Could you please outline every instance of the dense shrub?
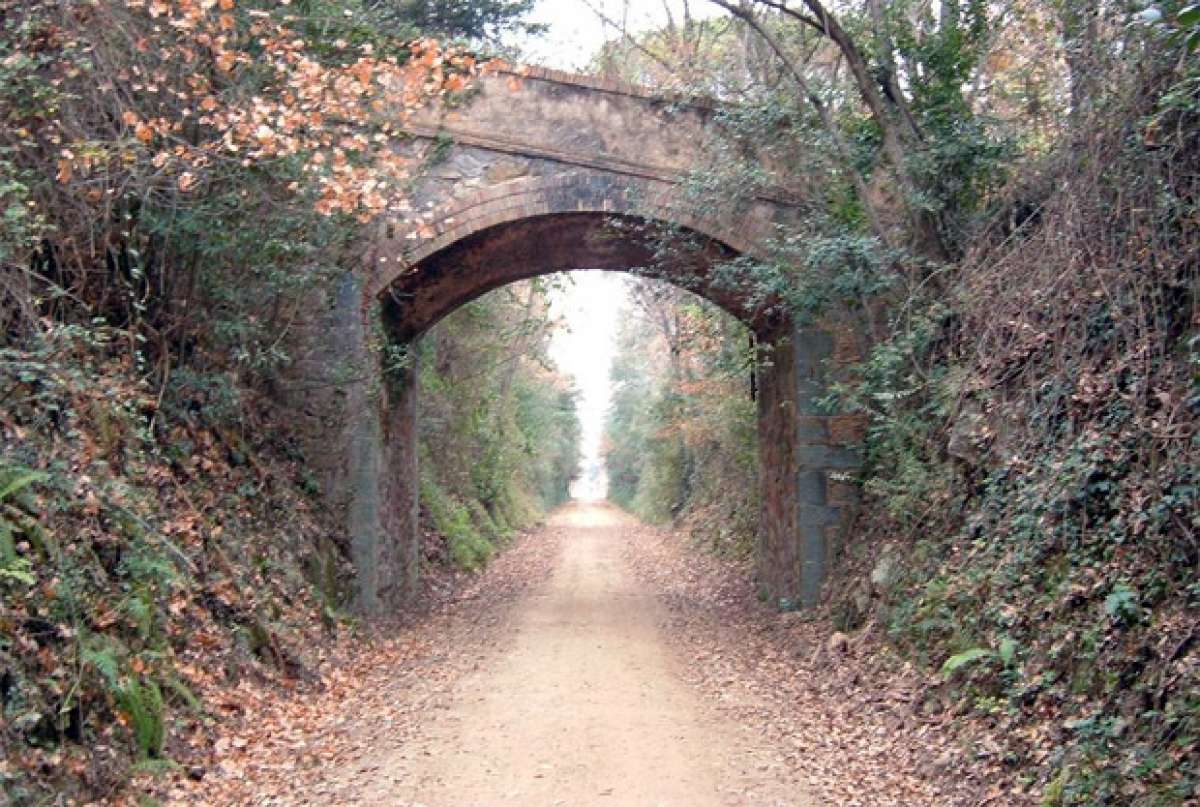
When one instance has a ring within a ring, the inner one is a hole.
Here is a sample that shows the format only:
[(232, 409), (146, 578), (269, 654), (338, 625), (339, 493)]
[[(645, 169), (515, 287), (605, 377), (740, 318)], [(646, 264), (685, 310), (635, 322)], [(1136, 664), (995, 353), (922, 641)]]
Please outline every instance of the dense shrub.
[(748, 331), (733, 318), (693, 296), (651, 281), (632, 281), (629, 310), (623, 318), (612, 372), (613, 400), (606, 425), (605, 450), (610, 499), (652, 522), (684, 525), (698, 542), (715, 551), (746, 554), (753, 545), (758, 516), (757, 452), (755, 406), (751, 393), (753, 356)]

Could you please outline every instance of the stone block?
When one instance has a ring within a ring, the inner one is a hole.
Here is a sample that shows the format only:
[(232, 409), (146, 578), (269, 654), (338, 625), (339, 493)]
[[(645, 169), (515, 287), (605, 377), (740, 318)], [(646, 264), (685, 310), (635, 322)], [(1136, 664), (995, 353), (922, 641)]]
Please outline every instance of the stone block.
[(851, 507), (858, 503), (860, 496), (860, 490), (858, 485), (852, 482), (829, 478), (830, 474), (824, 472), (825, 482), (826, 501), (830, 506), (845, 507)]
[(502, 158), (487, 167), (484, 176), (489, 183), (496, 184), (511, 181), (518, 178), (528, 176), (529, 172), (529, 162), (525, 160), (520, 161)]
[(814, 606), (819, 602), (821, 589), (826, 576), (827, 560), (826, 528), (819, 525), (805, 525), (798, 528), (801, 552), (800, 589), (798, 593), (800, 605), (807, 608)]
[(807, 415), (801, 414), (796, 416), (796, 431), (798, 442), (802, 444), (827, 444), (830, 440), (828, 424), (828, 418), (817, 415)]
[(827, 391), (823, 381), (814, 377), (799, 377), (796, 383), (796, 403), (797, 411), (801, 416), (816, 417), (824, 416), (825, 409), (821, 406), (820, 401)]
[(796, 448), (796, 457), (799, 467), (807, 469), (851, 469), (860, 467), (862, 462), (858, 452), (848, 448), (839, 446), (817, 445), (801, 445)]
[(811, 379), (820, 377), (824, 361), (833, 353), (833, 336), (828, 332), (823, 330), (809, 329), (798, 329), (793, 336), (797, 374), (800, 379)]
[(835, 445), (846, 446), (859, 446), (865, 438), (868, 421), (867, 416), (862, 414), (854, 414), (852, 415), (837, 415), (831, 416), (827, 419), (830, 442)]
[(827, 482), (825, 472), (820, 470), (805, 470), (796, 473), (796, 492), (798, 504), (820, 506), (825, 504), (827, 500)]
[(838, 520), (840, 512), (835, 508), (824, 505), (801, 504), (797, 509), (796, 518), (798, 527), (823, 527)]

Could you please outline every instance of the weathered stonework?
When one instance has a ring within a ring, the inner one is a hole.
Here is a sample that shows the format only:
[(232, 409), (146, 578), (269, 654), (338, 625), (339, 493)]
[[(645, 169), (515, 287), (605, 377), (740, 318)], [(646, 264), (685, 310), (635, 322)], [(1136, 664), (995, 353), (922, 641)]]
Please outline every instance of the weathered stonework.
[[(856, 466), (852, 425), (820, 410), (827, 364), (847, 362), (860, 349), (855, 335), (832, 327), (796, 329), (780, 313), (779, 305), (748, 293), (725, 268), (736, 255), (764, 256), (774, 235), (795, 220), (798, 212), (774, 194), (733, 201), (719, 210), (698, 210), (682, 190), (682, 179), (713, 159), (716, 136), (713, 108), (650, 96), (633, 87), (538, 70), (487, 77), (467, 103), (422, 111), (404, 125), (414, 137), (395, 146), (432, 162), (412, 188), (412, 210), (380, 224), (361, 278), (338, 299), (336, 316), (359, 318), (333, 341), (345, 360), (360, 364), (370, 356), (368, 335), (377, 331), (395, 344), (410, 344), (455, 308), (501, 285), (547, 273), (570, 270), (646, 271), (705, 297), (746, 322), (769, 349), (759, 368), (759, 432), (763, 489), (757, 573), (764, 597), (786, 609), (816, 602), (837, 531), (845, 528), (854, 497), (835, 476)], [(396, 606), (416, 589), (418, 566), (417, 372), (412, 366), (374, 383), (354, 382), (346, 394), (345, 440), (350, 463), (329, 484), (349, 493), (348, 518), (363, 610), (372, 615)], [(667, 258), (656, 252), (662, 224), (681, 236)], [(356, 293), (357, 312), (347, 311)]]

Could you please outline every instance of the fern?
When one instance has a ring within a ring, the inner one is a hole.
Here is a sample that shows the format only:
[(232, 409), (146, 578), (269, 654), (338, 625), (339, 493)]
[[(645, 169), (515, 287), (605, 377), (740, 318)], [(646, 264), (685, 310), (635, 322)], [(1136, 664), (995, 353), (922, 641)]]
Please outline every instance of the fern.
[(133, 583), (166, 586), (178, 580), (179, 576), (178, 570), (166, 557), (153, 551), (150, 547), (142, 545), (122, 560), (121, 569), (125, 576)]
[(48, 479), (48, 475), (42, 472), (22, 468), (20, 469), (11, 467), (0, 470), (0, 477), (8, 477), (0, 489), (0, 502), (3, 502), (30, 485)]
[(149, 639), (154, 625), (154, 611), (149, 593), (142, 587), (132, 593), (123, 601), (123, 609), (129, 617), (130, 621), (136, 625), (139, 637), (144, 641)]
[(8, 565), (17, 558), (14, 537), (15, 531), (12, 524), (0, 513), (0, 564)]
[(162, 681), (163, 686), (173, 694), (193, 712), (199, 714), (204, 712), (203, 704), (195, 694), (180, 678), (173, 674), (167, 674)]
[(36, 582), (36, 577), (31, 573), (32, 565), (30, 561), (24, 558), (16, 558), (6, 561), (0, 558), (0, 581), (11, 580), (32, 587)]
[(24, 490), (34, 484), (49, 479), (47, 474), (20, 466), (0, 466), (0, 581), (11, 580), (31, 586), (36, 582), (36, 577), (31, 573), (32, 562), (25, 558), (19, 557), (16, 550), (16, 538), (18, 534), (27, 535), (36, 540), (41, 530), (29, 513), (36, 513), (36, 504), (21, 495)]
[(944, 677), (948, 678), (960, 669), (984, 659), (990, 659), (994, 654), (990, 649), (975, 647), (952, 656), (942, 665), (941, 672)]
[(152, 681), (141, 682), (135, 679), (126, 679), (119, 688), (117, 694), (118, 707), (129, 719), (137, 747), (142, 757), (160, 758), (165, 735), (163, 698), (159, 687)]
[(119, 642), (112, 638), (89, 634), (83, 638), (81, 653), (81, 658), (84, 664), (93, 668), (99, 673), (106, 683), (110, 692), (115, 696), (119, 693), (121, 673), (121, 659), (126, 653), (125, 649)]

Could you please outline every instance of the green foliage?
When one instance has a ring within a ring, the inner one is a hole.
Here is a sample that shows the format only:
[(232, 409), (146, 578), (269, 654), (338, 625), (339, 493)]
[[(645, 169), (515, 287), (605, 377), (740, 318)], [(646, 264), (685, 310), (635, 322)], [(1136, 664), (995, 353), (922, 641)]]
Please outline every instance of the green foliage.
[(746, 329), (726, 314), (692, 296), (658, 284), (636, 281), (630, 285), (633, 302), (618, 334), (618, 350), (611, 369), (613, 396), (605, 427), (605, 453), (610, 499), (653, 523), (679, 522), (707, 549), (741, 555), (751, 550), (758, 517), (756, 406), (750, 395), (750, 373), (756, 359)]
[(157, 758), (161, 756), (165, 734), (164, 719), (164, 704), (161, 691), (155, 682), (128, 677), (117, 686), (116, 697), (118, 707), (129, 719), (136, 745), (142, 757)]
[(1123, 583), (1117, 583), (1104, 601), (1104, 609), (1106, 614), (1115, 622), (1122, 625), (1126, 625), (1136, 622), (1141, 612), (1136, 592)]
[[(101, 323), (49, 327), (0, 352), (0, 386), (6, 397), (0, 465), (0, 587), (5, 602), (0, 650), (15, 687), (5, 690), (2, 741), (10, 750), (34, 745), (69, 755), (101, 740), (113, 744), (127, 737), (129, 754), (158, 759), (165, 741), (168, 710), (181, 707), (202, 713), (202, 705), (172, 663), (198, 627), (228, 636), (243, 617), (228, 591), (260, 590), (264, 608), (275, 606), (276, 590), (286, 591), (291, 604), (305, 603), (310, 593), (299, 572), (300, 554), (314, 537), (314, 523), (296, 515), (311, 503), (298, 501), (262, 446), (239, 445), (242, 450), (259, 452), (254, 464), (230, 465), (231, 453), (212, 431), (193, 425), (188, 407), (159, 409), (123, 359), (120, 332)], [(44, 782), (36, 770), (24, 772), (29, 785), (22, 802), (48, 790), (82, 793), (80, 782)], [(254, 498), (233, 494), (262, 482), (261, 473), (269, 474), (269, 494)], [(204, 602), (223, 622), (196, 618)], [(247, 661), (226, 656), (219, 668), (234, 669)], [(315, 530), (323, 538), (330, 534), (328, 524)], [(202, 580), (193, 575), (201, 567), (209, 571)]]
[(450, 558), (454, 565), (465, 571), (477, 571), (484, 567), (495, 552), (494, 545), (484, 536), (472, 518), (472, 510), (447, 494), (427, 475), (423, 475), (420, 493), (422, 503), (429, 514), (433, 528), (448, 542)]
[[(1194, 226), (1200, 105), (1194, 53), (1200, 16), (1191, 2), (1148, 3), (1129, 28), (1129, 6), (1113, 3), (994, 4), (966, 0), (940, 4), (882, 3), (883, 21), (844, 5), (835, 12), (864, 55), (877, 86), (904, 96), (888, 110), (905, 151), (903, 166), (889, 165), (883, 147), (884, 120), (863, 114), (859, 89), (808, 60), (817, 35), (767, 15), (764, 19), (833, 114), (833, 132), (798, 93), (781, 92), (778, 76), (745, 51), (744, 108), (721, 118), (732, 142), (687, 185), (689, 213), (710, 216), (768, 189), (773, 178), (744, 153), (779, 158), (822, 183), (787, 187), (806, 215), (781, 233), (770, 260), (737, 260), (713, 273), (734, 294), (773, 302), (802, 321), (841, 317), (873, 333), (867, 358), (835, 382), (827, 407), (869, 415), (864, 482), (867, 518), (852, 556), (884, 541), (904, 544), (902, 568), (877, 611), (900, 648), (947, 677), (945, 686), (982, 715), (1031, 724), (1059, 721), (1073, 727), (1051, 758), (1044, 781), (1047, 804), (1178, 804), (1194, 794), (1196, 737), (1191, 650), (1171, 662), (1162, 647), (1187, 647), (1196, 604), (1196, 371)], [(626, 380), (628, 403), (616, 405), (610, 464), (613, 497), (636, 508), (653, 499), (667, 517), (691, 478), (679, 438), (661, 425), (678, 421), (679, 400)], [(924, 236), (910, 214), (929, 214), (949, 261), (917, 260)], [(913, 182), (903, 196), (879, 177), (902, 166)], [(1013, 760), (1033, 752), (1013, 741)], [(728, 92), (724, 74), (707, 85)], [(1046, 52), (1070, 69), (1048, 66)]]
[(948, 678), (954, 675), (956, 671), (982, 661), (991, 659), (996, 656), (990, 649), (975, 647), (954, 655), (947, 659), (941, 667), (941, 673), (944, 677)]
[(998, 655), (1003, 665), (1010, 668), (1016, 662), (1018, 646), (1016, 642), (1008, 636), (1001, 640), (998, 650)]
[(161, 685), (181, 703), (195, 714), (202, 715), (205, 711), (204, 706), (193, 690), (189, 687), (177, 676), (173, 674), (166, 674), (161, 681)]
[[(1020, 738), (1048, 732), (1012, 730), (1009, 758), (1041, 767), (1047, 804), (1186, 803), (1196, 792), (1200, 715), (1194, 653), (1199, 492), (1195, 426), (1200, 340), (1195, 334), (1199, 10), (1186, 0), (1148, 3), (1130, 28), (1123, 3), (899, 2), (883, 5), (883, 23), (850, 4), (836, 9), (891, 103), (872, 116), (821, 35), (774, 14), (763, 22), (797, 61), (810, 89), (799, 92), (770, 51), (729, 21), (693, 21), (606, 49), (605, 58), (641, 53), (622, 75), (653, 80), (678, 64), (674, 86), (741, 102), (713, 115), (725, 135), (683, 189), (681, 221), (741, 215), (759, 195), (788, 199), (802, 215), (781, 232), (770, 254), (712, 267), (715, 288), (801, 322), (842, 315), (874, 333), (869, 357), (837, 386), (831, 405), (869, 415), (862, 546), (904, 543), (903, 567), (878, 606), (890, 636), (986, 719), (1051, 724), (1058, 748), (1023, 748)], [(16, 658), (0, 739), (5, 748), (93, 741), (118, 709), (143, 757), (162, 755), (166, 690), (196, 709), (168, 662), (186, 644), (196, 609), (274, 653), (273, 634), (231, 591), (271, 592), (289, 582), (279, 545), (304, 545), (284, 475), (237, 470), (225, 431), (251, 436), (293, 357), (288, 336), (326, 296), (331, 278), (357, 263), (358, 222), (313, 212), (317, 188), (307, 154), (263, 160), (210, 159), (196, 188), (155, 164), (192, 140), (200, 124), (181, 90), (212, 72), (214, 98), (260, 98), (276, 89), (262, 64), (215, 72), (167, 63), (156, 93), (144, 89), (140, 43), (175, 35), (126, 15), (132, 5), (0, 2), (0, 371), (4, 438), (0, 467), (0, 585), (5, 601), (0, 649)], [(536, 283), (473, 302), (426, 336), (417, 356), (394, 344), (382, 349), (387, 374), (420, 372), (423, 390), (421, 502), (452, 563), (477, 570), (507, 536), (565, 497), (579, 457), (573, 389), (547, 365), (545, 301)], [(747, 552), (758, 516), (754, 418), (746, 331), (687, 297), (642, 299), (657, 316), (629, 321), (616, 367), (608, 453), (612, 498), (654, 520), (679, 520), (713, 550)], [(529, 0), (300, 0), (252, 5), (256, 12), (290, 14), (321, 65), (397, 49), (380, 20), (403, 32), (439, 33), (492, 43), (524, 29)], [(179, 123), (150, 151), (122, 112)], [(928, 218), (953, 265), (918, 260)], [(660, 260), (678, 258), (690, 239), (674, 229), (661, 238)], [(900, 129), (905, 159), (894, 165), (883, 148), (889, 127)], [(1083, 115), (1089, 91), (1103, 95), (1108, 122)], [(42, 676), (43, 650), (80, 663)], [(114, 16), (95, 26), (95, 8)]]
[[(1198, 772), (1185, 751), (1197, 738), (1188, 673), (1166, 692), (1158, 683), (1185, 664), (1152, 648), (1185, 642), (1194, 598), (1196, 488), (1193, 427), (1160, 430), (1167, 409), (1182, 413), (1194, 381), (1189, 327), (1171, 313), (1193, 308), (1192, 292), (1164, 296), (1162, 290), (1193, 287), (1195, 270), (1186, 255), (1196, 231), (1185, 223), (1194, 193), (1195, 139), (1179, 128), (1197, 113), (1188, 68), (1158, 74), (1121, 115), (1142, 120), (1155, 152), (1128, 140), (1128, 122), (1092, 132), (1096, 152), (1055, 165), (1060, 189), (1039, 200), (1039, 212), (1018, 233), (976, 246), (974, 257), (933, 280), (937, 293), (910, 288), (851, 382), (839, 384), (831, 404), (871, 414), (864, 479), (873, 534), (907, 542), (901, 578), (884, 596), (883, 613), (893, 639), (924, 663), (943, 662), (947, 685), (981, 714), (1008, 713), (1015, 722), (1037, 723), (1046, 712), (1069, 730), (1054, 753), (1044, 792), (1045, 804), (1180, 804), (1194, 791)], [(1138, 401), (1134, 389), (1156, 389), (1156, 402)], [(1155, 221), (1152, 227), (1125, 223), (1125, 213)], [(1081, 252), (1104, 257), (1084, 265), (1074, 260)], [(1020, 760), (1030, 750), (1014, 742), (1011, 751)]]
[(19, 496), (23, 490), (36, 483), (44, 481), (49, 477), (46, 473), (25, 468), (9, 466), (0, 466), (0, 504), (6, 504), (11, 499), (16, 505), (27, 505), (28, 500)]
[[(0, 236), (0, 265), (12, 265), (23, 257), (30, 243), (34, 242), (45, 232), (47, 225), (45, 219), (38, 212), (30, 191), (34, 178), (4, 156), (10, 149), (0, 148)], [(0, 83), (11, 76), (10, 71), (0, 67)]]
[(18, 551), (18, 541), (23, 539), (44, 548), (45, 540), (40, 526), (37, 521), (38, 501), (30, 495), (30, 487), (49, 478), (46, 473), (29, 469), (18, 465), (7, 465), (0, 461), (0, 586), (10, 585), (33, 586), (37, 580), (33, 559)]
[(37, 579), (32, 572), (33, 566), (32, 562), (26, 558), (14, 557), (0, 564), (0, 583), (11, 582), (33, 587)]
[(385, 23), (406, 25), (420, 34), (450, 39), (461, 39), (493, 46), (499, 45), (510, 36), (535, 34), (544, 30), (544, 26), (523, 21), (534, 7), (534, 0), (366, 0), (367, 6), (381, 14)]
[(531, 525), (544, 511), (565, 501), (578, 466), (580, 425), (575, 409), (576, 391), (551, 366), (546, 352), (549, 327), (545, 283), (523, 283), (504, 288), (467, 305), (447, 318), (421, 340), (417, 362), (422, 392), (421, 442), (422, 450), (422, 503), (435, 531), (446, 540), (451, 561), (464, 568), (477, 569), (489, 559), (495, 546), (507, 539), (511, 531)]
[[(4, 666), (0, 739), (5, 796), (11, 773), (21, 779), (16, 802), (93, 801), (118, 790), (127, 760), (106, 757), (100, 777), (68, 775), (83, 751), (100, 744), (160, 763), (171, 709), (204, 710), (176, 663), (199, 631), (218, 687), (252, 671), (257, 678), (304, 668), (309, 613), (332, 613), (349, 575), (338, 530), (312, 496), (317, 492), (278, 404), (282, 390), (294, 390), (297, 338), (333, 295), (333, 281), (360, 262), (361, 221), (327, 205), (322, 136), (351, 169), (371, 159), (344, 139), (319, 135), (315, 116), (301, 123), (273, 113), (313, 88), (264, 56), (283, 27), (289, 47), (304, 39), (305, 82), (322, 83), (308, 68), (315, 64), (341, 71), (365, 54), (403, 62), (410, 52), (362, 0), (180, 4), (72, 3), (0, 0), (0, 600), (0, 666)], [(326, 548), (319, 573), (328, 595), (319, 597), (300, 569), (320, 540)], [(480, 527), (497, 540), (506, 533), (499, 514), (475, 513)], [(520, 4), (499, 3), (493, 16), (477, 18), (489, 34)], [(297, 151), (267, 149), (255, 129), (302, 144)], [(379, 133), (369, 122), (353, 138)], [(307, 478), (308, 497), (292, 483)]]
[(986, 205), (991, 191), (1002, 183), (1015, 152), (1004, 128), (976, 115), (966, 91), (1004, 23), (1002, 14), (982, 0), (954, 0), (943, 5), (935, 25), (928, 8), (918, 10), (908, 1), (888, 5), (887, 20), (897, 50), (892, 57), (921, 79), (912, 83), (909, 103), (922, 132), (924, 143), (908, 155), (908, 169), (916, 180), (918, 197), (909, 200), (916, 208), (936, 215), (945, 243), (960, 247), (965, 244), (974, 216)]
[(84, 665), (91, 667), (100, 675), (110, 692), (117, 693), (121, 685), (121, 669), (122, 661), (129, 651), (115, 638), (98, 634), (89, 633), (80, 639), (80, 658)]
[[(226, 112), (248, 121), (237, 105), (252, 97), (257, 110), (288, 101), (322, 80), (314, 75), (282, 76), (252, 57), (236, 69), (199, 63), (226, 48), (246, 48), (252, 56), (269, 45), (270, 32), (305, 37), (307, 58), (336, 71), (367, 52), (403, 60), (409, 53), (395, 31), (361, 0), (305, 0), (292, 4), (236, 4), (230, 9), (172, 8), (170, 15), (196, 12), (206, 27), (228, 19), (235, 33), (221, 34), (219, 47), (195, 46), (197, 20), (159, 20), (160, 14), (108, 2), (65, 16), (53, 2), (5, 2), (0, 40), (0, 177), (0, 259), (6, 272), (3, 340), (38, 329), (43, 321), (83, 325), (102, 319), (122, 332), (119, 344), (165, 406), (226, 425), (244, 425), (247, 393), (273, 387), (294, 361), (289, 337), (356, 255), (360, 221), (331, 209), (325, 155), (313, 121), (300, 127), (274, 119), (259, 129), (284, 128), (297, 149), (272, 150), (230, 140), (228, 154), (205, 139), (236, 138), (253, 127), (222, 124)], [(473, 6), (481, 25), (498, 25), (520, 3), (497, 3), (491, 11)], [(338, 151), (349, 167), (371, 159), (341, 137)], [(135, 77), (149, 71), (155, 74), (155, 90), (146, 90)], [(100, 62), (106, 64), (106, 81), (94, 78)], [(258, 33), (254, 39), (243, 36), (252, 23)], [(160, 45), (148, 50), (137, 45), (147, 40)]]
[(1135, 23), (1153, 28), (1171, 42), (1180, 43), (1192, 54), (1200, 47), (1200, 3), (1172, 0), (1166, 2), (1146, 2), (1143, 9), (1133, 17)]
[(161, 691), (154, 681), (130, 672), (130, 656), (128, 648), (115, 637), (89, 632), (80, 638), (80, 660), (85, 666), (99, 675), (102, 683), (118, 710), (128, 721), (139, 756), (144, 759), (160, 757), (165, 736), (165, 706)]
[(886, 474), (872, 474), (866, 480), (867, 491), (878, 496), (893, 517), (902, 524), (911, 524), (942, 504), (954, 471), (940, 462), (940, 436), (938, 431), (958, 396), (958, 377), (939, 368), (926, 372), (921, 365), (938, 338), (949, 311), (942, 305), (935, 303), (906, 312), (889, 323), (890, 338), (872, 346), (866, 359), (856, 369), (853, 383), (838, 381), (831, 385), (831, 394), (826, 403), (833, 410), (868, 414), (870, 418), (865, 456), (871, 468), (888, 469)]
[(541, 380), (520, 378), (514, 381), (515, 408), (514, 419), (526, 476), (530, 482), (530, 492), (547, 508), (559, 505), (570, 497), (569, 485), (578, 471), (580, 426), (576, 410), (577, 392), (573, 389), (562, 389)]

